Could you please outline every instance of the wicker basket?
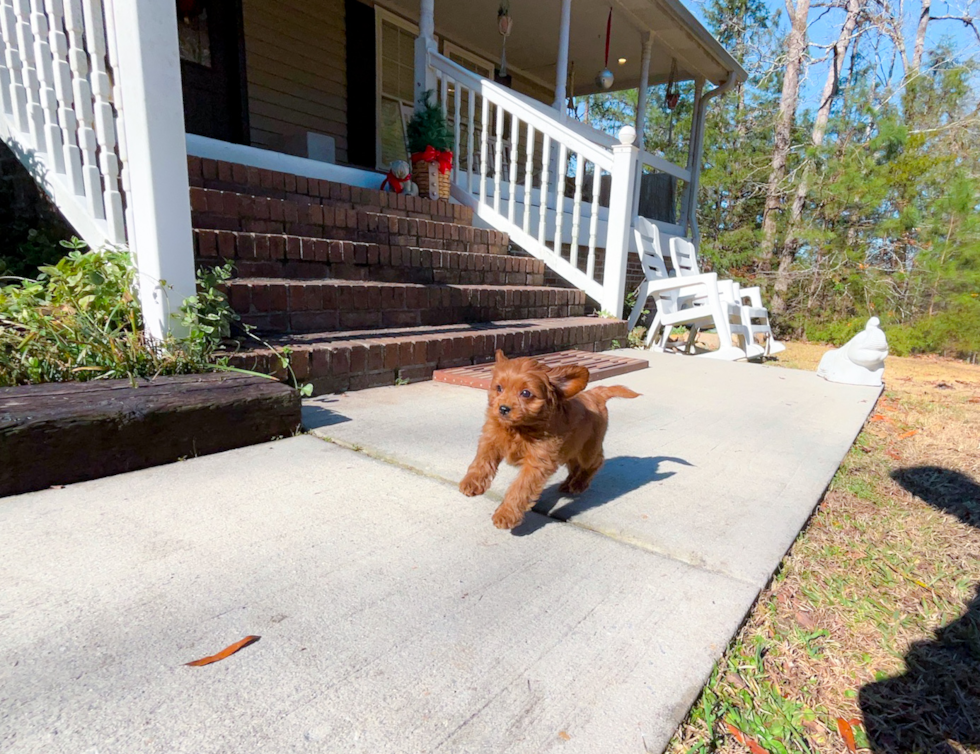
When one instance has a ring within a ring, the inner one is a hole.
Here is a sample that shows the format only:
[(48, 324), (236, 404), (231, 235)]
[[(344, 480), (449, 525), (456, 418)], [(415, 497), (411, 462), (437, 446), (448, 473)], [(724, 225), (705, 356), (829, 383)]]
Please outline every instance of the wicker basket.
[[(418, 187), (420, 196), (424, 198), (431, 198), (434, 194), (437, 198), (448, 199), (450, 195), (450, 184), (451, 170), (443, 173), (439, 169), (439, 164), (435, 162), (415, 161), (413, 165), (413, 180)], [(435, 186), (434, 191), (430, 194), (430, 177), (434, 177)]]

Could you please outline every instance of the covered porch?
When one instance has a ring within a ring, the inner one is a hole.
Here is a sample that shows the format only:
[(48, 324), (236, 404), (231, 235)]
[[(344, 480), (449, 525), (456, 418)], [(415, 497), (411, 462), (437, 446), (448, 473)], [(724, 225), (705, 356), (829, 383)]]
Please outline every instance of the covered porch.
[[(168, 3), (81, 0), (30, 14), (24, 5), (5, 0), (1, 17), (5, 49), (0, 86), (0, 133), (91, 247), (127, 244), (135, 254), (148, 330), (156, 336), (173, 329), (177, 305), (194, 291), (186, 164), (187, 154), (376, 188), (390, 161), (405, 156), (404, 126), (420, 93), (435, 88), (455, 133), (452, 199), (473, 208), (477, 222), (499, 231), (612, 313), (621, 311), (633, 218), (644, 214), (661, 223), (665, 234), (697, 237), (695, 211), (703, 117), (708, 101), (745, 76), (740, 67), (677, 0), (556, 0), (544, 3), (510, 1), (511, 24), (503, 72), (498, 0), (434, 5), (434, 0), (392, 0), (374, 4), (353, 0), (180, 0), (176, 9)], [(642, 151), (644, 100), (651, 85), (665, 82), (673, 70), (674, 81), (695, 81), (697, 94), (685, 166)], [(569, 117), (567, 98), (599, 90), (594, 74), (606, 63), (606, 21), (614, 90), (639, 87), (638, 119), (615, 138)], [(656, 184), (656, 211), (643, 203), (644, 183)]]

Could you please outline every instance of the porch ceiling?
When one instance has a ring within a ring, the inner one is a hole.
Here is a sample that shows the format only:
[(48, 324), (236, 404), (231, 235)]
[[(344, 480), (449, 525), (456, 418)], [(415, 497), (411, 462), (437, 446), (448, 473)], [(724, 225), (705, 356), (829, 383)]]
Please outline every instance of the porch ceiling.
[[(615, 75), (615, 90), (635, 88), (639, 82), (643, 31), (650, 31), (654, 40), (650, 71), (650, 85), (665, 83), (669, 77), (672, 58), (677, 60), (677, 80), (689, 80), (699, 76), (719, 85), (733, 70), (741, 81), (745, 79), (745, 71), (678, 0), (572, 0), (569, 60), (574, 63), (574, 90), (569, 80), (569, 92), (578, 95), (598, 92), (593, 78), (603, 66), (606, 23), (610, 5), (614, 8), (609, 54), (610, 68)], [(561, 0), (510, 0), (510, 13), (514, 20), (512, 33), (507, 45), (508, 65), (549, 85), (555, 81)], [(499, 61), (502, 37), (497, 33), (496, 15), (500, 0), (435, 0), (435, 21), (438, 34), (495, 62)], [(418, 19), (419, 0), (387, 0), (408, 18)], [(627, 60), (622, 66), (618, 62), (620, 57)]]

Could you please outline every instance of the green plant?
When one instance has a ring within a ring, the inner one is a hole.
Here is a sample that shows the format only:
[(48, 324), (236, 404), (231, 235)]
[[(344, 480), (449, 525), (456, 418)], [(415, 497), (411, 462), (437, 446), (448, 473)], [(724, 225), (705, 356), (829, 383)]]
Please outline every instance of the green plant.
[(628, 345), (632, 348), (643, 348), (645, 344), (645, 338), (648, 331), (646, 327), (639, 326), (633, 328), (628, 335)]
[(161, 343), (148, 342), (143, 332), (140, 305), (133, 294), (135, 274), (127, 252), (112, 249), (85, 253), (85, 244), (75, 239), (68, 243), (69, 253), (54, 265), (40, 268), (37, 278), (0, 278), (8, 284), (0, 288), (0, 385), (12, 385), (98, 379), (150, 377), (158, 375), (204, 372), (223, 367), (223, 360), (214, 355), (235, 316), (225, 296), (216, 286), (230, 274), (230, 266), (200, 276), (201, 293), (184, 302), (181, 315), (190, 332), (185, 339), (169, 338)]
[(621, 348), (620, 340), (616, 339), (611, 340), (611, 345), (612, 349), (617, 349)]
[(424, 152), (429, 145), (440, 152), (451, 151), (453, 147), (453, 133), (449, 126), (441, 106), (433, 100), (434, 91), (430, 90), (424, 93), (420, 99), (418, 107), (407, 125), (407, 139), (410, 153)]

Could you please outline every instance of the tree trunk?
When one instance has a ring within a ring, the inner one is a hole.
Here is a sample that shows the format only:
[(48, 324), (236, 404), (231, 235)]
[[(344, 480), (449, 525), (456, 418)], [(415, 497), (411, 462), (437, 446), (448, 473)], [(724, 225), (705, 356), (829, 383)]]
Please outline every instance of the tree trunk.
[[(811, 136), (813, 147), (820, 147), (823, 142), (833, 101), (838, 91), (840, 76), (853, 35), (863, 8), (863, 0), (847, 0), (847, 14), (833, 49), (833, 57), (826, 79)], [(785, 310), (785, 300), (789, 288), (791, 267), (799, 247), (802, 214), (808, 192), (811, 166), (809, 161), (805, 167), (794, 197), (788, 230), (781, 250), (772, 303), (773, 312), (781, 313)]]
[(917, 28), (912, 60), (910, 67), (906, 72), (907, 77), (915, 76), (919, 73), (925, 45), (925, 39), (931, 12), (931, 0), (922, 0), (920, 15)]
[(796, 0), (796, 5), (792, 12), (792, 26), (787, 41), (787, 58), (781, 97), (774, 136), (774, 145), (762, 224), (763, 236), (760, 258), (763, 269), (771, 269), (776, 245), (777, 217), (782, 203), (783, 185), (787, 172), (787, 163), (799, 92), (800, 73), (807, 47), (807, 23), (810, 0)]

